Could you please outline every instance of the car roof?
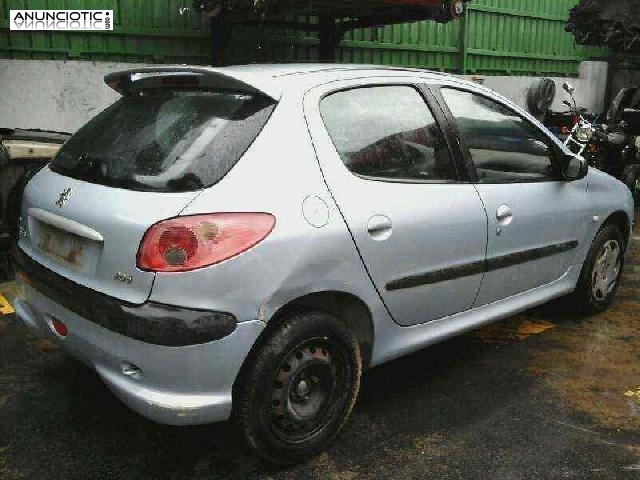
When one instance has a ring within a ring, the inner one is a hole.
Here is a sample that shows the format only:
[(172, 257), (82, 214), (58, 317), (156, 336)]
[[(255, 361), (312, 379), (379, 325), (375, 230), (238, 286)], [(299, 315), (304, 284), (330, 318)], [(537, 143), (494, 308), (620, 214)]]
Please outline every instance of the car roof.
[(394, 71), (398, 70), (427, 71), (419, 69), (368, 64), (311, 63), (292, 63), (290, 64), (254, 64), (236, 65), (224, 67), (224, 69), (239, 71), (250, 71), (274, 77), (275, 78), (288, 75), (299, 75), (316, 73), (321, 72), (339, 72), (359, 70), (390, 70)]
[(336, 81), (379, 76), (392, 76), (403, 77), (419, 75), (423, 81), (442, 81), (447, 80), (478, 89), (483, 89), (478, 84), (450, 75), (418, 68), (357, 64), (334, 64), (300, 63), (298, 64), (254, 64), (219, 67), (179, 65), (167, 65), (143, 67), (109, 74), (105, 77), (105, 82), (120, 93), (126, 93), (131, 87), (136, 85), (135, 79), (146, 75), (157, 76), (189, 74), (208, 77), (220, 85), (245, 91), (260, 92), (278, 101), (285, 92), (289, 93), (294, 90), (305, 91), (316, 86)]
[(447, 76), (446, 74), (418, 68), (387, 66), (371, 64), (362, 64), (298, 63), (296, 64), (256, 64), (236, 65), (223, 68), (224, 70), (240, 72), (250, 72), (257, 75), (262, 75), (278, 79), (291, 76), (307, 76), (317, 74), (323, 74), (323, 76), (332, 75), (337, 78), (346, 77), (350, 77), (352, 73), (360, 73), (367, 71), (389, 74), (397, 74), (418, 73), (422, 75), (438, 77)]
[(478, 83), (450, 74), (414, 67), (389, 66), (370, 64), (298, 63), (296, 64), (257, 64), (237, 65), (219, 68), (209, 67), (213, 71), (223, 71), (241, 76), (246, 74), (258, 79), (262, 78), (266, 82), (275, 85), (280, 84), (280, 88), (286, 91), (293, 87), (304, 90), (335, 81), (379, 76), (383, 77), (405, 77), (418, 76), (424, 81), (441, 82), (448, 81), (474, 90), (491, 91)]

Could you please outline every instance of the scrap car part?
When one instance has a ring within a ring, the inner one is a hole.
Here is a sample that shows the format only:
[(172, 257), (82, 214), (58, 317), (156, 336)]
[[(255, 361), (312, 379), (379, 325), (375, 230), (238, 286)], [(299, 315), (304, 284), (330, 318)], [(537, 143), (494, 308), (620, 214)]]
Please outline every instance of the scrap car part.
[(331, 15), (337, 18), (348, 18), (352, 20), (367, 20), (373, 22), (368, 26), (388, 24), (414, 20), (435, 20), (441, 22), (447, 22), (463, 15), (465, 10), (465, 4), (471, 0), (352, 0), (343, 1), (309, 0), (303, 3), (292, 0), (195, 0), (194, 7), (205, 16), (210, 17), (225, 16), (232, 21), (269, 20), (298, 15)]
[(640, 11), (637, 7), (637, 2), (625, 0), (581, 0), (579, 4), (571, 10), (570, 17), (566, 30), (573, 33), (579, 44), (599, 46), (608, 46), (619, 51), (634, 52), (640, 52)]
[[(391, 24), (430, 20), (442, 23), (449, 22), (464, 15), (467, 3), (472, 0), (345, 0), (336, 1), (324, 0), (308, 0), (304, 2), (298, 2), (294, 0), (194, 0), (194, 6), (203, 16), (210, 19), (211, 33), (211, 57), (213, 65), (220, 66), (228, 63), (228, 52), (231, 41), (232, 26), (236, 24), (281, 27), (319, 32), (319, 61), (332, 61), (335, 50), (346, 32), (352, 29), (378, 27)], [(302, 17), (316, 17), (316, 22), (301, 22), (293, 20)]]
[(38, 130), (29, 130), (0, 128), (0, 278), (7, 278), (11, 275), (8, 259), (9, 251), (15, 240), (18, 228), (19, 209), (23, 189), (29, 178), (50, 161), (70, 135), (66, 133)]

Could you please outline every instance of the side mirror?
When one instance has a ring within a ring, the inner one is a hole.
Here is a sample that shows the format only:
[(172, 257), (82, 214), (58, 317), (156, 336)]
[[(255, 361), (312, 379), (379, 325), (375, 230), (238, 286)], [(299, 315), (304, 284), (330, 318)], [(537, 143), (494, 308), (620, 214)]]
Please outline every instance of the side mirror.
[(570, 95), (574, 95), (573, 94), (575, 91), (575, 87), (571, 84), (567, 82), (566, 81), (563, 85), (563, 89)]
[(562, 171), (562, 175), (564, 180), (568, 182), (571, 182), (583, 179), (587, 176), (588, 172), (589, 165), (583, 158), (573, 155), (566, 155), (564, 159), (564, 163)]

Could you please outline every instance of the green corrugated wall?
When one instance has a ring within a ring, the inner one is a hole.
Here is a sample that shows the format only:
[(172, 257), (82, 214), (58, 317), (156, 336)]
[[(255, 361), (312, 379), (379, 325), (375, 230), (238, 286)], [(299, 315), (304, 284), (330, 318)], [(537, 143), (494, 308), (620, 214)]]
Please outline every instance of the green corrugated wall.
[[(191, 0), (0, 0), (0, 57), (24, 59), (58, 59), (153, 63), (207, 63), (209, 53), (208, 30), (203, 28), (198, 14), (191, 11), (184, 15), (178, 14), (180, 6), (192, 4)], [(9, 9), (114, 9), (114, 32), (81, 33), (55, 32), (13, 32), (8, 30)]]
[[(472, 0), (465, 19), (445, 25), (423, 22), (372, 29), (361, 29), (348, 33), (337, 52), (337, 60), (343, 62), (370, 63), (421, 67), (463, 73), (528, 74), (548, 74), (571, 75), (577, 73), (580, 61), (605, 56), (606, 50), (576, 46), (572, 36), (563, 30), (569, 10), (579, 0)], [(207, 63), (209, 52), (207, 24), (191, 9), (182, 16), (179, 12), (181, 6), (192, 6), (192, 0), (0, 0), (0, 57), (26, 59), (67, 59), (154, 63)], [(317, 35), (308, 31), (276, 28), (237, 27), (234, 33), (233, 60), (238, 63), (261, 61), (314, 61), (318, 57)], [(9, 32), (8, 27), (9, 10), (13, 9), (52, 9), (97, 8), (114, 10), (114, 31), (94, 33), (40, 32)]]

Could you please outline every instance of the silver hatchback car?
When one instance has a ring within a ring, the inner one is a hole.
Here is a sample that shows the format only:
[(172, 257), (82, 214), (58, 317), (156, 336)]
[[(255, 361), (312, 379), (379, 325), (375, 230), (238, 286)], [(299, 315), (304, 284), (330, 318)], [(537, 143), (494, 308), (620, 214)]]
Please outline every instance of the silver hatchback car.
[(580, 312), (600, 312), (610, 304), (618, 286), (634, 218), (632, 195), (623, 184), (575, 158), (542, 125), (508, 100), (483, 87), (451, 76), (410, 69), (333, 65), (276, 65), (221, 68), (187, 67), (144, 68), (108, 75), (105, 82), (124, 96), (80, 129), (25, 189), (16, 262), (22, 294), (16, 305), (17, 316), (34, 331), (55, 341), (96, 370), (107, 386), (130, 408), (157, 422), (174, 425), (203, 424), (233, 419), (247, 443), (267, 460), (285, 465), (319, 451), (337, 435), (355, 404), (363, 370), (564, 295)]

